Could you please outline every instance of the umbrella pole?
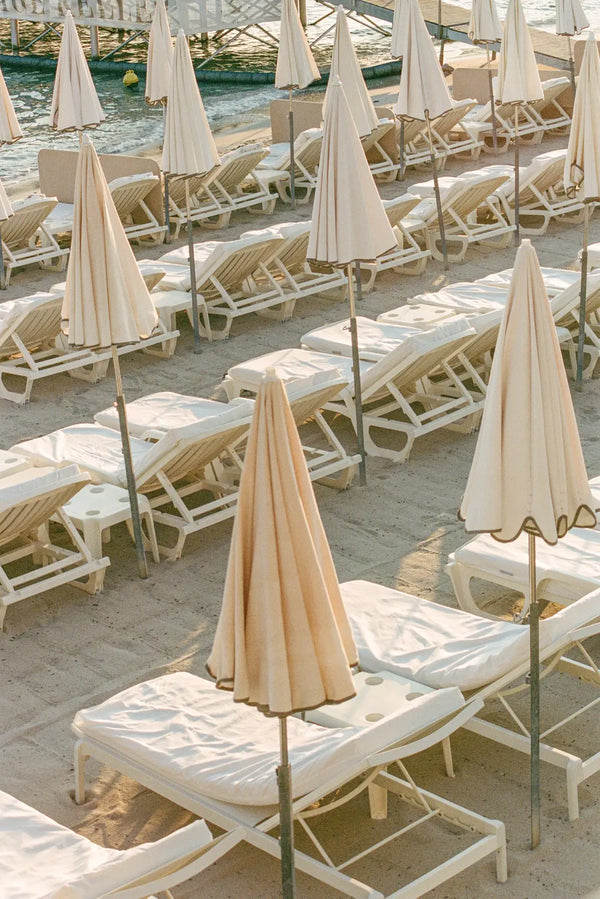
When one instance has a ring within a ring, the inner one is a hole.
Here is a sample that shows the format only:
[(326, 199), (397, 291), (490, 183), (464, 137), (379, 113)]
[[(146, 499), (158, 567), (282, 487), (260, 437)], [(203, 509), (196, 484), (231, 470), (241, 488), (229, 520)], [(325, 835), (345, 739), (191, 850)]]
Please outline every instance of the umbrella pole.
[(528, 537), (529, 549), (529, 616), (530, 638), (530, 698), (531, 718), (530, 727), (531, 797), (531, 849), (536, 848), (540, 842), (540, 697), (539, 666), (539, 607), (537, 598), (536, 579), (536, 554), (535, 535), (530, 533)]
[(192, 305), (192, 320), (194, 336), (194, 353), (198, 354), (201, 352), (200, 341), (198, 308), (195, 261), (193, 239), (193, 224), (191, 220), (189, 182), (186, 178), (185, 184), (188, 249), (190, 273), (190, 278)]
[(583, 237), (583, 245), (581, 259), (579, 322), (577, 361), (576, 386), (577, 390), (581, 391), (582, 386), (584, 351), (585, 338), (586, 316), (587, 281), (588, 261), (589, 223), (589, 204), (584, 202)]
[(1, 233), (0, 229), (0, 289), (6, 289), (5, 270), (5, 266), (4, 261), (2, 240)]
[(400, 164), (399, 179), (404, 181), (406, 168), (405, 163), (405, 123), (404, 119), (401, 119), (400, 126)]
[(514, 173), (515, 195), (515, 242), (518, 247), (520, 240), (520, 235), (519, 214), (520, 210), (519, 193), (520, 190), (519, 179), (520, 174), (519, 169), (519, 132), (518, 128), (519, 106), (515, 104), (514, 143)]
[(291, 206), (294, 210), (296, 206), (295, 187), (295, 169), (294, 146), (294, 126), (292, 100), (292, 89), (290, 86), (289, 91), (289, 109), (288, 113), (289, 129), (290, 157), (290, 188)]
[[(164, 172), (164, 198), (165, 220), (166, 230), (164, 243), (169, 244), (170, 242), (170, 208), (169, 195), (168, 174)], [(166, 123), (167, 105), (163, 102), (163, 144), (164, 142), (164, 138)]]
[(127, 484), (138, 566), (139, 577), (144, 579), (148, 577), (147, 563), (145, 553), (134, 471), (132, 462), (130, 441), (127, 423), (125, 400), (124, 399), (120, 366), (117, 347), (113, 344), (111, 348), (116, 387), (116, 405), (118, 414)]
[(289, 764), (287, 734), (287, 718), (284, 716), (279, 719), (280, 743), (280, 755), (281, 763), (276, 772), (279, 792), (280, 826), (280, 840), (282, 893), (283, 899), (293, 899), (295, 891), (294, 840), (292, 802), (291, 773), (291, 765)]
[(443, 15), (443, 9), (442, 0), (438, 0), (438, 37), (440, 41), (439, 61), (440, 65), (443, 65), (444, 59), (444, 50), (443, 27), (442, 21)]
[(493, 87), (493, 80), (491, 66), (490, 51), (489, 44), (486, 43), (487, 64), (491, 112), (492, 132), (494, 152), (497, 157), (498, 153), (497, 126), (497, 121), (495, 111), (495, 103)]
[(435, 155), (429, 115), (428, 110), (425, 110), (425, 119), (426, 119), (432, 171), (434, 184), (434, 190), (436, 202), (438, 222), (445, 271), (449, 269), (447, 246), (441, 201), (439, 186), (438, 175), (436, 167)]
[(573, 99), (575, 99), (576, 89), (575, 70), (573, 54), (571, 37), (567, 35), (568, 44), (569, 60), (569, 65), (571, 81), (573, 92)]
[[(360, 486), (366, 486), (366, 456), (364, 442), (364, 435), (362, 401), (362, 389), (360, 377), (360, 364), (354, 292), (352, 269), (352, 263), (347, 268), (348, 289), (350, 313), (350, 330), (351, 338), (355, 409), (355, 424), (359, 454), (361, 459), (359, 466), (359, 480)], [(355, 261), (355, 267), (357, 271), (357, 284), (361, 276), (358, 273), (359, 263)]]

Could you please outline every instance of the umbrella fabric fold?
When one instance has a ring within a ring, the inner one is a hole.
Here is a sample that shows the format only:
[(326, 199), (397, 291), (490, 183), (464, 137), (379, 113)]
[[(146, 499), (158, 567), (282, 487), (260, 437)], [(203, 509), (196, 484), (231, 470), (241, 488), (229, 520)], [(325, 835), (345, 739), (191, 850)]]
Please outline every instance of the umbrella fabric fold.
[(234, 700), (254, 705), (267, 714), (281, 716), (331, 703), (338, 703), (355, 695), (350, 667), (357, 662), (356, 650), (341, 599), (337, 577), (318, 509), (297, 430), (282, 382), (269, 372), (258, 392), (239, 491), (222, 608), (207, 668), (220, 688), (232, 690)]
[[(378, 117), (365, 82), (353, 45), (344, 9), (340, 6), (337, 10), (335, 35), (330, 73), (330, 81), (335, 75), (341, 79), (347, 101), (360, 138), (370, 134), (378, 123)], [(328, 98), (327, 90), (323, 107), (323, 117), (325, 117)]]
[(502, 26), (499, 18), (494, 0), (473, 0), (470, 19), (468, 29), (468, 36), (475, 43), (493, 43), (501, 40), (502, 36)]
[(105, 118), (77, 32), (71, 12), (65, 14), (63, 31), (55, 78), (50, 114), (50, 125), (55, 130), (61, 131), (76, 130), (80, 131), (98, 126)]
[(400, 12), (402, 5), (402, 0), (395, 0), (393, 14), (390, 54), (393, 58), (401, 58), (404, 54), (404, 33), (400, 27)]
[(483, 417), (471, 470), (459, 514), (468, 532), (488, 532), (499, 541), (513, 541), (523, 530), (542, 538), (552, 545), (572, 527), (594, 527), (596, 519), (560, 346), (537, 256), (529, 240), (524, 240), (518, 251), (508, 297), (494, 355)]
[(63, 325), (71, 345), (82, 347), (101, 348), (137, 342), (151, 334), (157, 325), (157, 315), (145, 283), (115, 207), (95, 149), (89, 138), (84, 137), (78, 160), (75, 189), (73, 233), (62, 312)]
[(578, 89), (576, 93), (564, 172), (564, 189), (571, 194), (580, 189), (581, 198), (586, 201), (600, 200), (600, 121), (598, 115), (600, 100), (600, 60), (594, 35), (591, 31), (587, 38), (581, 65)]
[(157, 0), (149, 35), (145, 92), (146, 102), (150, 105), (159, 105), (166, 102), (169, 89), (173, 56), (173, 46), (168, 18), (164, 0)]
[(454, 105), (417, 0), (401, 0), (398, 18), (398, 32), (402, 39), (397, 41), (395, 48), (403, 58), (402, 69), (398, 99), (393, 110), (399, 117), (425, 121), (427, 112), (429, 119), (434, 119), (449, 109)]
[(168, 97), (164, 142), (162, 158), (162, 169), (170, 175), (178, 175), (186, 177), (205, 174), (220, 164), (219, 156), (207, 118), (195, 75), (185, 33), (181, 28), (176, 38)]
[(13, 209), (1, 180), (0, 181), (0, 222), (6, 221), (8, 219), (13, 215)]
[(581, 6), (579, 0), (556, 0), (556, 33), (559, 35), (565, 35), (572, 36), (576, 34), (580, 34), (582, 30), (590, 26), (590, 24)]
[(341, 267), (356, 261), (372, 261), (398, 244), (390, 224), (363, 150), (340, 79), (334, 76), (330, 81), (328, 91), (329, 97), (323, 129), (323, 138), (315, 196), (307, 258)]
[(0, 69), (0, 145), (7, 143), (12, 143), (24, 136), (18, 121), (14, 109), (10, 95), (8, 91), (2, 71)]
[(542, 99), (543, 92), (533, 48), (527, 25), (520, 0), (509, 0), (504, 26), (504, 31), (498, 64), (498, 77), (497, 99), (503, 103), (522, 103)]
[(275, 86), (279, 89), (304, 88), (314, 81), (320, 79), (320, 73), (301, 23), (298, 11), (294, 0), (283, 0), (281, 7), (280, 34), (275, 79)]

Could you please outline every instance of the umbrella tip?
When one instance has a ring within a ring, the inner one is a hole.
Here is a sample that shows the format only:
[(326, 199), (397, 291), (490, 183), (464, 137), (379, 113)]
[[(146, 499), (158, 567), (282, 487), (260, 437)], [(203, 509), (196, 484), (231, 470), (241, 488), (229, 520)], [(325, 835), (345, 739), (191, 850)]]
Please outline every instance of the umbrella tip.
[(342, 86), (342, 83), (340, 78), (339, 75), (335, 75), (329, 79), (329, 85), (336, 86)]
[(265, 371), (264, 380), (271, 381), (275, 380), (279, 380), (276, 368), (273, 366), (269, 366)]

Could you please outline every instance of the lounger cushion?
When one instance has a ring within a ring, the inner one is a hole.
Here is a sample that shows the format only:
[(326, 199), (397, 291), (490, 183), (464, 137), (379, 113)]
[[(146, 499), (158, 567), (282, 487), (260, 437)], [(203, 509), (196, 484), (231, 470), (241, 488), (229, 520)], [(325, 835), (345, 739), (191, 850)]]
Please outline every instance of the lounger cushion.
[[(267, 717), (246, 705), (234, 703), (231, 695), (220, 691), (209, 681), (182, 672), (164, 676), (127, 689), (98, 706), (78, 712), (72, 724), (76, 735), (89, 738), (128, 758), (151, 774), (155, 773), (192, 793), (239, 805), (275, 805), (279, 799), (275, 770), (279, 762), (279, 725), (277, 719)], [(462, 707), (464, 701), (458, 690), (445, 690), (418, 697), (375, 724), (364, 727), (325, 728), (294, 718), (288, 718), (288, 737), (294, 797), (299, 797), (334, 779), (359, 772), (362, 760)]]
[[(0, 349), (2, 343), (7, 337), (9, 333), (13, 331), (26, 316), (34, 310), (47, 304), (53, 302), (57, 305), (57, 316), (60, 316), (60, 307), (57, 302), (57, 293), (49, 293), (39, 292), (30, 296), (22, 297), (14, 300), (10, 300), (0, 303)], [(14, 352), (14, 348), (10, 352)]]
[[(437, 604), (402, 592), (365, 581), (351, 581), (341, 585), (342, 596), (357, 648), (361, 667), (368, 671), (386, 670), (433, 687), (457, 686), (464, 692), (474, 690), (513, 672), (520, 666), (527, 665), (529, 657), (529, 628), (512, 622), (492, 620)], [(572, 629), (589, 622), (599, 615), (600, 589), (540, 622), (540, 645), (541, 649), (568, 635)], [(513, 544), (502, 544), (502, 551)]]
[[(254, 400), (239, 398), (233, 400), (228, 404), (209, 399), (183, 395), (169, 391), (163, 391), (146, 396), (127, 404), (127, 414), (129, 433), (138, 437), (146, 432), (154, 430), (165, 431), (184, 427), (223, 412), (230, 408), (241, 408), (251, 416), (254, 408)], [(117, 410), (112, 406), (94, 415), (94, 419), (98, 424), (116, 430), (120, 429)]]
[(147, 183), (149, 190), (158, 182), (158, 175), (148, 172), (141, 173), (125, 176), (114, 179), (108, 183), (110, 192), (119, 187), (125, 187), (132, 186), (138, 183)]
[[(379, 323), (362, 316), (357, 316), (358, 341), (361, 358), (376, 360), (380, 357), (386, 355), (400, 343), (408, 337), (421, 333), (419, 329), (408, 326)], [(345, 320), (318, 328), (302, 336), (301, 344), (309, 349), (321, 352), (338, 354), (350, 357), (352, 349), (349, 320)]]

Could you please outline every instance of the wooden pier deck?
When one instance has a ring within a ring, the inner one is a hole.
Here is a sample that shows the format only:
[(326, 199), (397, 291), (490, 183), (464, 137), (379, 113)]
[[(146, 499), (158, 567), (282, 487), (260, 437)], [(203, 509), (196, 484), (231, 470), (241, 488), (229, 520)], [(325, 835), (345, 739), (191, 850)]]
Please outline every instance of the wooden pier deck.
[[(470, 10), (449, 2), (441, 2), (441, 22), (440, 24), (438, 0), (418, 0), (429, 31), (435, 37), (441, 38), (445, 41), (458, 41), (471, 43), (467, 35)], [(562, 69), (569, 69), (569, 52), (568, 39), (564, 36), (558, 36), (552, 32), (534, 28), (529, 28), (535, 54), (539, 63)], [(353, 0), (346, 2), (342, 1), (344, 6), (352, 8), (355, 12), (392, 23), (395, 0)], [(500, 45), (491, 45), (492, 50), (499, 50)]]

